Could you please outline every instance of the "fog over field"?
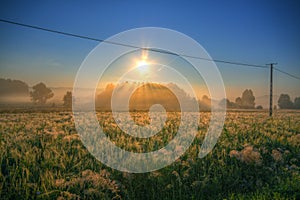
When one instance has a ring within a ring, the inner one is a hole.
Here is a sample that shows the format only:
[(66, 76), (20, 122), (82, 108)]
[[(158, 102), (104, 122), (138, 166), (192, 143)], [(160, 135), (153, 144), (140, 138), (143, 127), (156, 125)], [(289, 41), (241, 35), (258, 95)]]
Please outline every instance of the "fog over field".
[[(31, 99), (29, 93), (33, 89), (30, 87), (24, 82), (17, 80), (4, 79), (0, 79), (0, 106), (11, 105), (31, 105)], [(97, 88), (95, 95), (96, 95), (96, 106), (106, 109), (109, 107), (110, 101), (110, 97), (116, 85), (109, 83), (103, 88)], [(48, 86), (52, 91), (54, 95), (47, 102), (48, 104), (63, 105), (63, 98), (67, 91), (71, 91), (72, 93), (73, 87), (54, 87)], [(255, 101), (255, 105), (260, 105), (264, 108), (267, 109), (269, 105), (269, 95), (255, 96), (255, 92), (254, 90)], [(181, 89), (175, 84), (170, 83), (165, 85), (181, 92), (184, 96), (189, 96), (189, 94), (184, 94), (184, 90)], [(280, 95), (276, 94), (273, 94), (273, 104), (277, 106), (277, 101)], [(82, 88), (78, 88), (84, 93), (88, 91), (92, 91), (94, 89)], [(20, 83), (24, 88), (12, 84), (10, 85), (6, 82), (12, 83), (13, 82)], [(227, 97), (230, 101), (234, 102), (237, 97), (231, 96), (232, 97)], [(149, 89), (147, 91), (143, 90), (144, 94), (153, 92)], [(163, 93), (161, 97), (165, 97), (163, 96), (164, 91), (162, 90), (157, 93)], [(197, 100), (201, 100), (204, 95), (197, 95), (201, 98)], [(293, 95), (290, 99), (294, 99)], [(5, 82), (4, 80), (11, 80)], [(144, 97), (143, 95), (138, 98)], [(109, 87), (110, 84), (113, 87)], [(219, 99), (214, 101), (220, 101)], [(131, 84), (136, 84), (132, 82)], [(141, 85), (143, 83), (138, 83)], [(84, 98), (89, 98), (88, 96)]]

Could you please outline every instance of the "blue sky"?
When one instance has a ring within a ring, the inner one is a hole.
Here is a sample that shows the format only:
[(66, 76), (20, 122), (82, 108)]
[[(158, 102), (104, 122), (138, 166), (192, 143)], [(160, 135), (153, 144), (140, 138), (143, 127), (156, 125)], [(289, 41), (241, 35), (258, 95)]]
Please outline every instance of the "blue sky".
[[(98, 2), (88, 1), (2, 1), (0, 11), (0, 18), (88, 36), (103, 39), (129, 29), (148, 26), (169, 28), (183, 33), (193, 38), (203, 46), (213, 59), (220, 59), (264, 65), (271, 62), (279, 62), (277, 67), (300, 77), (300, 1), (253, 1), (104, 1)], [(96, 42), (39, 31), (3, 23), (0, 23), (0, 76), (4, 78), (20, 79), (32, 85), (42, 81), (51, 86), (72, 86), (75, 75), (81, 63), (86, 56), (98, 43)], [(239, 94), (246, 88), (252, 88), (259, 95), (268, 94), (268, 70), (247, 68), (222, 64), (217, 64), (223, 76), (226, 88), (230, 88), (229, 97)], [(300, 95), (299, 85), (300, 81), (275, 72), (275, 93), (287, 92), (293, 96)]]

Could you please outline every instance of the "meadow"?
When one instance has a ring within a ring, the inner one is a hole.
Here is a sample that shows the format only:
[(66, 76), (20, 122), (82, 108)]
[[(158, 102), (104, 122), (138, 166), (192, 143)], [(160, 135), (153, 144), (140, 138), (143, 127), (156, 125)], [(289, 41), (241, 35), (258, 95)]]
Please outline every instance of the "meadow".
[[(256, 112), (228, 111), (222, 134), (212, 152), (202, 159), (197, 157), (201, 143), (207, 130), (210, 116), (210, 112), (202, 112), (198, 128), (198, 133), (193, 143), (184, 155), (171, 165), (157, 171), (138, 174), (121, 172), (110, 168), (95, 159), (85, 148), (76, 132), (72, 115), (70, 111), (34, 112), (0, 112), (0, 199), (300, 199), (300, 112), (292, 111), (279, 111), (271, 118), (263, 111)], [(178, 113), (169, 113), (167, 121), (163, 129), (149, 140), (145, 140), (127, 136), (117, 127), (110, 113), (100, 112), (97, 114), (100, 124), (106, 133), (115, 144), (129, 151), (140, 152), (152, 151), (161, 148), (173, 138), (178, 126)], [(148, 123), (145, 113), (134, 112), (132, 116), (138, 125)]]

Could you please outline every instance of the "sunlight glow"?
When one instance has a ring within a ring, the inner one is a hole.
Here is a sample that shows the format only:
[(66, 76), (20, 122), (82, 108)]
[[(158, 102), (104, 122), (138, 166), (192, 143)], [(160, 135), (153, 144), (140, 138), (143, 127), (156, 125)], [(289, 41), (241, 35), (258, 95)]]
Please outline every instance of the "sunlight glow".
[(137, 62), (136, 66), (138, 70), (141, 74), (144, 74), (148, 72), (149, 70), (149, 63), (145, 60), (140, 60), (138, 61)]

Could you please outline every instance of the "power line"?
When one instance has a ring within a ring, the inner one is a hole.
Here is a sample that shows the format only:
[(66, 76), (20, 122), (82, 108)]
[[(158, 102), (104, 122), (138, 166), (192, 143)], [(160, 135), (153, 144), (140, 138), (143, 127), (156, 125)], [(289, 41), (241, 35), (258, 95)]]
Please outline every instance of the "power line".
[(229, 61), (216, 59), (211, 59), (200, 57), (182, 54), (177, 54), (170, 52), (158, 49), (156, 49), (141, 47), (123, 43), (109, 41), (102, 39), (85, 36), (72, 33), (65, 32), (47, 28), (17, 22), (8, 20), (0, 19), (1, 22), (7, 23), (24, 27), (40, 30), (44, 31), (63, 35), (83, 39), (106, 43), (114, 45), (123, 46), (132, 48), (136, 49), (145, 50), (166, 54), (175, 55), (188, 58), (198, 59), (213, 62), (235, 65), (251, 67), (262, 68), (267, 68), (267, 66), (263, 65), (259, 65), (246, 63)]
[(300, 80), (300, 77), (294, 75), (279, 69), (274, 67), (275, 70), (289, 76), (296, 79)]
[(112, 42), (110, 41), (106, 41), (101, 39), (95, 38), (90, 37), (76, 34), (64, 32), (62, 31), (58, 31), (53, 29), (45, 28), (43, 27), (26, 24), (12, 21), (1, 19), (0, 20), (2, 22), (12, 24), (29, 28), (40, 30), (53, 33), (60, 34), (62, 35), (74, 37), (84, 39), (100, 42), (102, 42), (116, 45), (125, 46), (135, 48), (139, 48), (134, 46), (125, 44)]
[[(211, 59), (200, 57), (182, 54), (177, 54), (163, 50), (143, 47), (122, 43), (104, 40), (104, 39), (95, 38), (77, 34), (60, 31), (56, 30), (28, 24), (12, 21), (1, 19), (0, 18), (0, 22), (2, 22), (20, 26), (39, 30), (54, 33), (77, 38), (106, 43), (109, 44), (128, 47), (136, 49), (152, 51), (152, 52), (156, 52), (164, 54), (176, 55), (182, 57), (197, 59), (213, 62), (228, 64), (242, 66), (260, 68), (268, 68), (267, 66), (263, 65), (259, 65), (246, 63), (229, 61), (216, 59)], [(291, 77), (300, 80), (300, 77), (298, 77), (294, 75), (274, 67), (275, 70)]]

